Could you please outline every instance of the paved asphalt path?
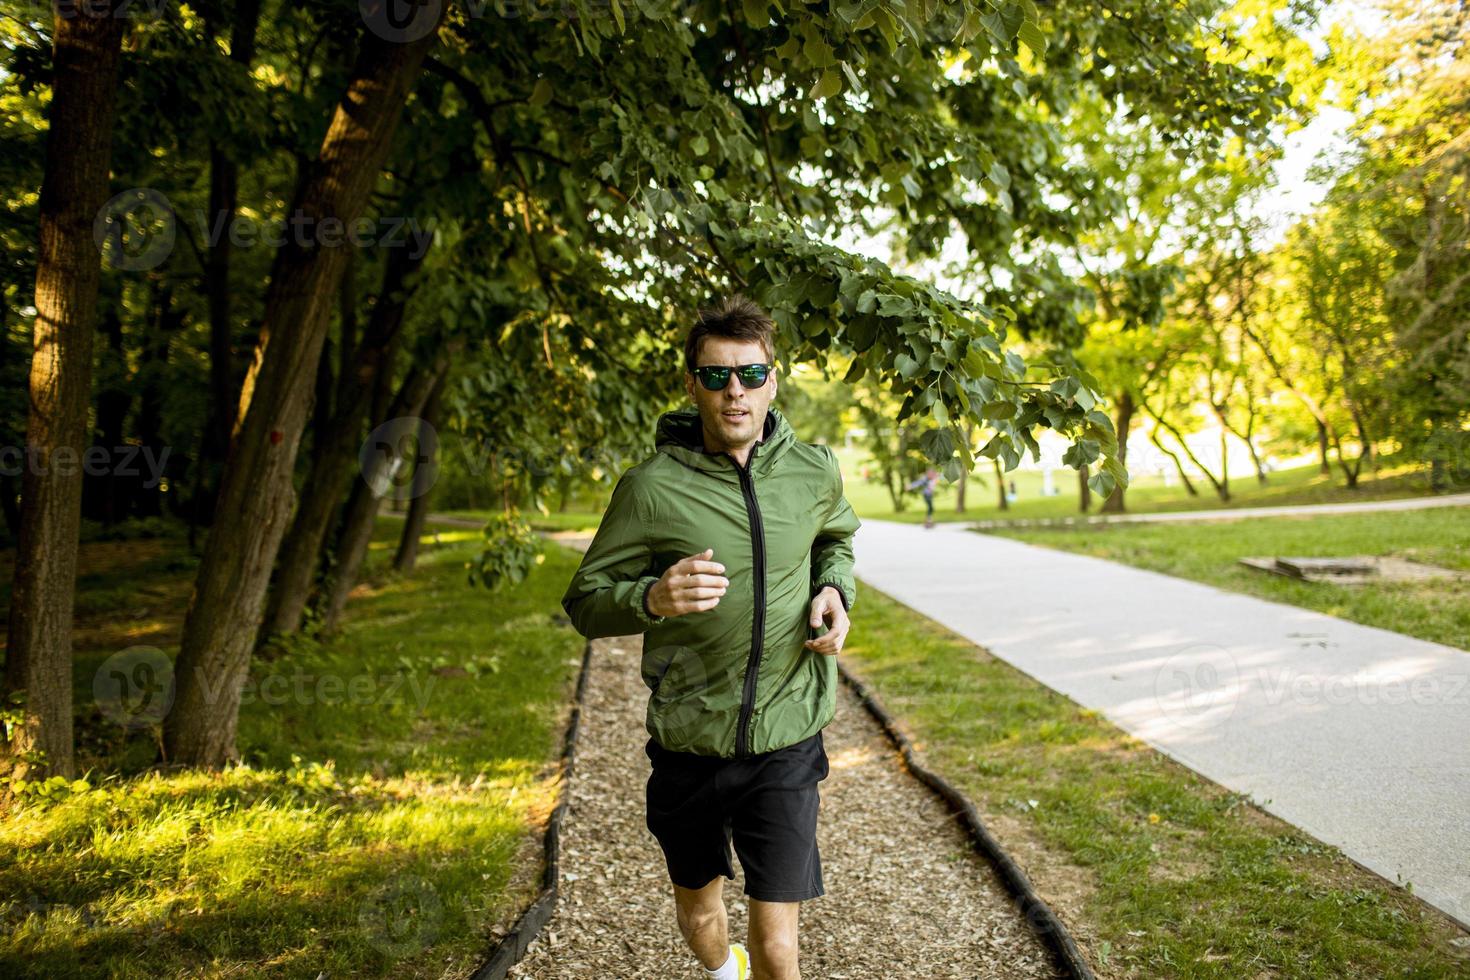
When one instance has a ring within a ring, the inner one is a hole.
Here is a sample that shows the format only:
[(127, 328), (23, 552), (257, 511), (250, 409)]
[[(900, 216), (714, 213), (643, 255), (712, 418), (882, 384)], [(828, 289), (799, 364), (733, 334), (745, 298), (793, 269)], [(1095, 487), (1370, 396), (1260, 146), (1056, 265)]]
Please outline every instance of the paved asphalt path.
[(954, 630), (1177, 760), (1330, 844), (1470, 927), (1470, 652), (1149, 571), (939, 524), (935, 528), (867, 518), (854, 539), (857, 574), (863, 581)]

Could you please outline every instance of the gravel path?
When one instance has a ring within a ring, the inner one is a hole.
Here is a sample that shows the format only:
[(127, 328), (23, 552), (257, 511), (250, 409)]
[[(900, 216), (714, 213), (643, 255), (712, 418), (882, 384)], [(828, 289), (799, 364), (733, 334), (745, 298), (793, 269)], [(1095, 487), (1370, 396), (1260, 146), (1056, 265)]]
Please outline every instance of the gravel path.
[[(826, 894), (801, 905), (801, 965), (807, 978), (1016, 978), (1057, 976), (1045, 951), (1023, 921), (986, 862), (973, 852), (960, 826), (931, 793), (908, 773), (880, 729), (843, 685), (834, 721), (823, 731), (831, 772), (822, 783), (818, 835)], [(677, 932), (672, 893), (660, 849), (644, 823), (644, 793), (649, 772), (644, 717), (648, 693), (640, 678), (641, 636), (595, 640), (562, 843), (560, 898), (555, 915), (508, 976), (522, 980), (611, 976), (623, 980), (702, 976), (698, 963)], [(724, 886), (732, 941), (745, 941), (746, 901), (738, 858), (735, 879)]]

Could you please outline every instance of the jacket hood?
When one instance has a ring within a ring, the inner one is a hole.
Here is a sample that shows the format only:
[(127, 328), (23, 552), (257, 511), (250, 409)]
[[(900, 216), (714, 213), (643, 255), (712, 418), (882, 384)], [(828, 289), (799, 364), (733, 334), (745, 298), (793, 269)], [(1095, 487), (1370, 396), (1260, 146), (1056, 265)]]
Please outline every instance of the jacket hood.
[[(688, 467), (737, 479), (735, 461), (727, 452), (706, 453), (703, 443), (702, 425), (697, 407), (688, 406), (660, 415), (656, 425), (655, 451), (668, 455)], [(749, 459), (753, 476), (765, 473), (795, 442), (795, 434), (785, 416), (774, 405), (767, 408), (762, 437), (752, 449), (753, 459)]]

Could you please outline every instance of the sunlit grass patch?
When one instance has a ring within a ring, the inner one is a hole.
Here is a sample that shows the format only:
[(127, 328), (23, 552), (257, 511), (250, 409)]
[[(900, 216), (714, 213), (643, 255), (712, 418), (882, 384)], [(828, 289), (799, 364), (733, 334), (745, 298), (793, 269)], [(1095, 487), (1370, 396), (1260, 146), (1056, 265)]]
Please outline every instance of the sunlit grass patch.
[[(253, 664), (239, 726), (242, 764), (215, 773), (150, 768), (156, 750), (151, 734), (110, 729), (91, 703), (91, 673), (117, 646), (80, 651), (76, 694), (89, 767), (85, 787), (53, 801), (14, 806), (0, 818), (0, 976), (426, 976), (468, 973), (489, 948), (492, 928), (512, 922), (539, 888), (542, 830), (556, 799), (561, 741), (583, 640), (557, 619), (559, 599), (577, 556), (554, 545), (523, 585), (498, 594), (465, 586), (464, 563), (476, 547), (472, 542), (425, 550), (417, 570), (404, 577), (384, 570), (391, 548), (374, 556), (368, 574), (374, 595), (351, 603), (342, 635), (329, 643), (300, 643)], [(115, 630), (99, 620), (93, 635), (119, 645), (129, 626), (121, 617)], [(402, 522), (383, 520), (378, 538), (392, 540)], [(123, 586), (102, 582), (117, 603)], [(109, 574), (138, 578), (124, 565)]]

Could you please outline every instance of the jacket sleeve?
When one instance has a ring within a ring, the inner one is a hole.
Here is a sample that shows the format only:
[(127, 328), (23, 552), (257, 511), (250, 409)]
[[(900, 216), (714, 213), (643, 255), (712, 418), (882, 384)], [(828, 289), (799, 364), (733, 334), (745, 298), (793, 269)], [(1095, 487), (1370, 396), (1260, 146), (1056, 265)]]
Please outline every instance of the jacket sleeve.
[(811, 555), (812, 575), (811, 597), (827, 586), (835, 587), (841, 595), (844, 607), (849, 610), (854, 606), (857, 595), (852, 544), (852, 537), (861, 524), (849, 502), (845, 498), (840, 468), (830, 447), (825, 447), (832, 467), (832, 477), (836, 485), (833, 505), (823, 525), (818, 531), (813, 543)]
[(652, 555), (641, 503), (633, 479), (626, 471), (616, 485), (597, 531), (562, 599), (562, 606), (579, 633), (588, 639), (639, 634), (666, 618), (650, 615), (645, 604), (646, 592), (660, 577), (653, 574)]

